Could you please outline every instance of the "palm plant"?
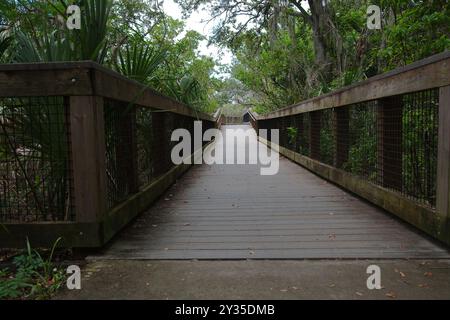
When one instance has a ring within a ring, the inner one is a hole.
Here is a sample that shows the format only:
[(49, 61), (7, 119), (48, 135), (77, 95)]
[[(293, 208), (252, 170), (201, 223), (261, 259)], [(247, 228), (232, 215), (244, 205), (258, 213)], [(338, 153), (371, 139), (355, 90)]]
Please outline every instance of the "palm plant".
[(119, 72), (127, 77), (145, 84), (147, 84), (154, 78), (156, 69), (157, 70), (166, 58), (166, 50), (162, 49), (157, 49), (142, 40), (138, 41), (135, 41), (131, 44), (127, 44), (125, 47), (118, 50), (117, 58), (114, 62), (115, 69)]
[(78, 32), (78, 36), (75, 44), (79, 46), (79, 60), (92, 60), (101, 63), (103, 63), (107, 55), (108, 46), (107, 41), (108, 22), (110, 17), (112, 5), (112, 0), (104, 0), (100, 1), (96, 0), (83, 0), (82, 4), (85, 14), (82, 20), (81, 28)]
[(72, 49), (71, 42), (64, 35), (61, 31), (52, 31), (49, 35), (45, 34), (40, 38), (33, 38), (19, 30), (17, 30), (15, 35), (17, 43), (16, 54), (14, 57), (14, 61), (19, 63), (38, 62), (67, 61), (74, 60), (75, 53)]
[(206, 91), (202, 87), (199, 81), (194, 77), (190, 75), (186, 75), (179, 80), (172, 80), (168, 81), (165, 85), (165, 90), (169, 95), (173, 97), (179, 101), (184, 103), (190, 106), (197, 111), (201, 108), (202, 104), (205, 100)]
[[(63, 97), (55, 98), (14, 98), (0, 100), (0, 134), (2, 138), (0, 144), (1, 157), (12, 160), (15, 166), (10, 172), (11, 176), (6, 178), (11, 182), (15, 199), (8, 200), (26, 204), (26, 211), (30, 213), (35, 217), (39, 216), (45, 220), (57, 220), (69, 218), (70, 199), (67, 175), (68, 169), (68, 146), (66, 138), (66, 123)], [(81, 30), (70, 31), (64, 28), (58, 28), (51, 32), (43, 32), (39, 34), (28, 34), (17, 29), (14, 33), (14, 49), (15, 55), (11, 58), (15, 62), (33, 62), (91, 60), (101, 63), (105, 60), (107, 49), (107, 28), (112, 4), (112, 0), (81, 0), (81, 6), (84, 13)], [(10, 38), (1, 37), (0, 42), (0, 59), (4, 56), (6, 49), (11, 43)]]
[(0, 63), (5, 62), (6, 62), (7, 58), (7, 51), (9, 48), (12, 42), (12, 37), (8, 35), (7, 36), (6, 30), (0, 30)]
[(111, 11), (112, 4), (112, 0), (82, 0), (81, 4), (84, 13), (80, 30), (69, 30), (64, 27), (51, 31), (46, 29), (49, 27), (44, 25), (44, 31), (40, 34), (29, 35), (19, 30), (15, 30), (15, 36), (17, 43), (17, 49), (14, 58), (15, 62), (42, 62), (92, 60), (100, 63), (104, 62), (107, 55), (108, 46), (107, 43), (107, 29)]

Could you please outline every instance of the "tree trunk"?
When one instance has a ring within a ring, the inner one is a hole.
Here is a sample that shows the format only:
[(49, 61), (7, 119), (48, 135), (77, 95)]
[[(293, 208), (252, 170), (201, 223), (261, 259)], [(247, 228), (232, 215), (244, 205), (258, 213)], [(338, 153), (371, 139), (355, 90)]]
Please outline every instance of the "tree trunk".
[(313, 33), (313, 39), (315, 55), (315, 61), (318, 66), (322, 67), (326, 70), (329, 70), (330, 63), (327, 52), (327, 47), (325, 35), (327, 32), (326, 24), (327, 18), (327, 14), (326, 9), (323, 5), (321, 0), (308, 0), (310, 8), (311, 14), (310, 18), (311, 20), (311, 25)]

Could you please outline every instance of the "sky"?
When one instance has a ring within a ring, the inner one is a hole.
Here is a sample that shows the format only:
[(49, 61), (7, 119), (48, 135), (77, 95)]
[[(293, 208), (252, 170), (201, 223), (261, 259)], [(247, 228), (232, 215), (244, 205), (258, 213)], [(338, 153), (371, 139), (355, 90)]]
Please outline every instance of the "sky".
[[(212, 35), (215, 22), (214, 21), (207, 23), (206, 21), (210, 16), (209, 11), (200, 9), (193, 13), (187, 20), (183, 19), (181, 8), (172, 0), (163, 0), (163, 8), (165, 13), (175, 19), (184, 21), (186, 25), (186, 30), (194, 30), (207, 37)], [(213, 45), (207, 45), (209, 41), (205, 40), (200, 43), (199, 52), (202, 55), (213, 57), (215, 60), (224, 65), (231, 65), (233, 59), (233, 55), (230, 50)], [(307, 10), (310, 8), (306, 0), (301, 5)], [(180, 34), (180, 39), (185, 34)]]
[[(203, 22), (209, 18), (209, 12), (206, 10), (199, 10), (195, 12), (186, 20), (183, 19), (182, 14), (181, 8), (172, 0), (164, 0), (163, 4), (163, 8), (165, 13), (173, 18), (180, 20), (184, 20), (187, 30), (194, 30), (207, 37), (212, 35), (213, 30), (214, 22), (207, 23)], [(199, 47), (199, 53), (203, 55), (210, 56), (222, 64), (230, 65), (233, 59), (233, 55), (230, 50), (225, 48), (221, 49), (214, 45), (207, 46), (208, 41), (204, 39), (201, 43)], [(184, 36), (182, 34), (180, 37)]]

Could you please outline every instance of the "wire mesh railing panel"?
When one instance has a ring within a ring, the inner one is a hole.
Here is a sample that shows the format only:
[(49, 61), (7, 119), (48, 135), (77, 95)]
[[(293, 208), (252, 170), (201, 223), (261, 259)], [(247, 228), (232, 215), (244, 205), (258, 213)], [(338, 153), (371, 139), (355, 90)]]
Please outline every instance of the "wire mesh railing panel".
[(154, 170), (154, 161), (155, 159), (153, 145), (154, 145), (153, 122), (153, 110), (149, 108), (137, 108), (136, 113), (136, 130), (137, 152), (137, 163), (139, 184), (141, 187), (146, 185), (152, 181), (155, 175)]
[(285, 143), (285, 147), (291, 150), (296, 150), (296, 146), (298, 130), (296, 123), (296, 121), (295, 116), (286, 117), (287, 120), (285, 124), (286, 139)]
[(125, 102), (121, 102), (113, 100), (105, 99), (104, 106), (105, 139), (106, 149), (106, 165), (107, 187), (107, 197), (108, 207), (111, 208), (117, 204), (125, 200), (133, 191), (132, 181), (133, 169), (131, 165), (134, 161), (133, 142), (133, 120), (135, 116), (135, 107)]
[(402, 177), (403, 193), (427, 205), (435, 207), (436, 203), (437, 160), (438, 152), (438, 145), (439, 89), (433, 89), (404, 95), (403, 100), (402, 135), (403, 155), (402, 162), (403, 172)]
[(302, 113), (301, 125), (299, 129), (300, 143), (300, 151), (299, 149), (300, 154), (307, 156), (310, 156), (310, 130), (311, 126), (310, 113)]
[[(343, 155), (346, 161), (342, 161), (342, 169), (372, 182), (377, 182), (377, 105), (377, 101), (370, 101), (345, 107), (348, 111), (348, 130), (342, 130), (339, 141), (346, 150), (348, 153)], [(349, 146), (345, 148), (345, 145)]]
[(319, 141), (320, 149), (320, 154), (319, 158), (321, 162), (331, 165), (333, 165), (334, 161), (335, 147), (335, 141), (333, 115), (333, 109), (326, 109), (321, 111), (320, 116), (321, 114), (320, 125), (320, 143)]
[(16, 223), (20, 222), (71, 221), (75, 219), (71, 196), (71, 188), (69, 129), (67, 118), (68, 105), (63, 97), (28, 97), (24, 98), (0, 98), (0, 222)]
[(404, 196), (429, 207), (436, 207), (436, 194), (438, 142), (439, 89), (430, 89), (424, 91), (389, 97), (336, 108), (331, 108), (267, 120), (261, 123), (265, 129), (280, 129), (280, 145), (326, 164), (336, 167), (377, 185), (400, 193)]

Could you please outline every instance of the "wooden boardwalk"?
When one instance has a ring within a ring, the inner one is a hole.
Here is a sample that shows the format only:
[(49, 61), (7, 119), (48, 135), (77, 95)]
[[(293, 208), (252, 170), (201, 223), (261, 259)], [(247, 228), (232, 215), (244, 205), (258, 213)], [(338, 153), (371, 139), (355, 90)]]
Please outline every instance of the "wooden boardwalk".
[(407, 225), (379, 209), (327, 182), (287, 159), (280, 158), (280, 172), (274, 176), (261, 176), (259, 165), (203, 165), (192, 168), (156, 203), (125, 230), (104, 250), (89, 259), (292, 259), (379, 258), (383, 259), (402, 258), (450, 258), (448, 250), (431, 241)]

